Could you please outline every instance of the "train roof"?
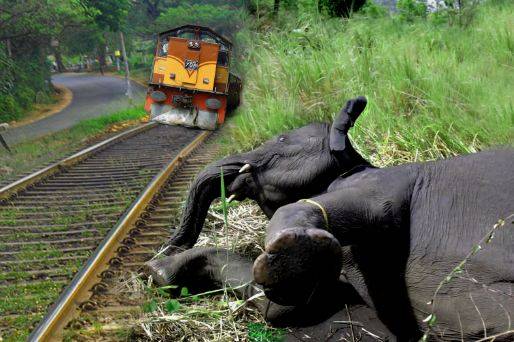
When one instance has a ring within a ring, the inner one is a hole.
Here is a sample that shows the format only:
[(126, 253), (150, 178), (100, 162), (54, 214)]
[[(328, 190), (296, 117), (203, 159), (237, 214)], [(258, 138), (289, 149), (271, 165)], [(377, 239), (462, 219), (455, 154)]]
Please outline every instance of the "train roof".
[(188, 25), (184, 25), (159, 33), (159, 36), (169, 34), (178, 34), (184, 32), (194, 32), (197, 30), (211, 34), (213, 36), (229, 47), (232, 47), (232, 42), (220, 34), (208, 27), (196, 25), (192, 25), (190, 24)]

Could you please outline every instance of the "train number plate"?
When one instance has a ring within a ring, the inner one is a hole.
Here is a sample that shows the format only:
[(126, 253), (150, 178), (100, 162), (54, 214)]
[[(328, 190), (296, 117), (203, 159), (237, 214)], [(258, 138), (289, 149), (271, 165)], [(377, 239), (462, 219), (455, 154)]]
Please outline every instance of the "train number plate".
[(199, 64), (197, 60), (192, 60), (186, 59), (185, 62), (185, 69), (190, 70), (197, 70), (199, 66)]

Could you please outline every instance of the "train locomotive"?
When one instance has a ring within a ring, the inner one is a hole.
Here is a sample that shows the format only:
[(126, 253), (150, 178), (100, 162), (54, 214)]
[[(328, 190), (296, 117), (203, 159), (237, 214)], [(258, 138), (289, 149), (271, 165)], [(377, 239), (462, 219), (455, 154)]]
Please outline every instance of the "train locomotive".
[(185, 25), (160, 33), (158, 37), (153, 66), (145, 103), (145, 110), (150, 113), (152, 120), (163, 123), (193, 127), (210, 130), (214, 130), (224, 122), (227, 111), (239, 106), (242, 81), (230, 71), (230, 64), (232, 48), (232, 43), (227, 39), (209, 28), (195, 25)]

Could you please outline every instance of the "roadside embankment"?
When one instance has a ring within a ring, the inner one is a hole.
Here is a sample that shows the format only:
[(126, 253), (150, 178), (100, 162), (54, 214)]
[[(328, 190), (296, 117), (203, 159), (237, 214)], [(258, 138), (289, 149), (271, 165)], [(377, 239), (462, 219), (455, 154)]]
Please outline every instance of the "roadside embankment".
[(67, 107), (71, 102), (73, 98), (73, 92), (63, 84), (56, 83), (52, 86), (54, 86), (56, 92), (52, 99), (56, 102), (45, 104), (35, 104), (34, 109), (27, 113), (22, 119), (15, 121), (8, 122), (11, 128), (18, 127), (35, 122), (42, 119), (53, 115), (61, 111)]

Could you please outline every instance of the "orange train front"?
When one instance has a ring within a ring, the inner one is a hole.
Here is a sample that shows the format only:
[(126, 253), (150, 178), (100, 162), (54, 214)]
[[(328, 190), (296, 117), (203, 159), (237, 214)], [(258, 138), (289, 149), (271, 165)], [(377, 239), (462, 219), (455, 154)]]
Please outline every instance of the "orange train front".
[(213, 130), (224, 121), (227, 110), (234, 108), (238, 105), (241, 89), (241, 80), (230, 72), (230, 63), (232, 44), (225, 38), (208, 28), (199, 26), (186, 25), (159, 34), (158, 38), (153, 67), (145, 104), (145, 110), (151, 114), (152, 120), (168, 124), (174, 124)]

